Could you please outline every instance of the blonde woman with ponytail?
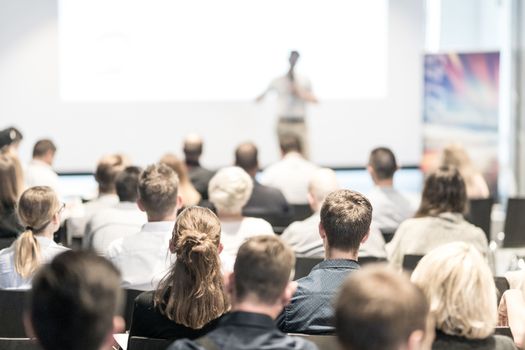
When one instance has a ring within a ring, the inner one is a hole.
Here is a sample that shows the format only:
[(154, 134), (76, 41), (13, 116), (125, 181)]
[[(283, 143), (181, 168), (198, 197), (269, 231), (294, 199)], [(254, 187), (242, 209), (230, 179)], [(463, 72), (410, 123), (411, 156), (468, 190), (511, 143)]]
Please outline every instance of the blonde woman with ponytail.
[(157, 290), (143, 293), (135, 300), (135, 304), (130, 332), (130, 336), (137, 336), (167, 339), (174, 339), (185, 338), (194, 339), (204, 335), (215, 327), (219, 318), (229, 310), (229, 300), (224, 292), (221, 262), (219, 255), (222, 250), (220, 242), (221, 226), (218, 218), (211, 210), (200, 207), (191, 207), (184, 210), (177, 218), (170, 243), (170, 252), (177, 255), (177, 259), (166, 276), (160, 282)]
[(60, 217), (63, 207), (56, 194), (50, 187), (39, 186), (30, 188), (23, 192), (18, 202), (17, 213), (22, 225), (26, 228), (23, 232), (11, 246), (0, 251), (0, 289), (27, 289), (31, 287), (31, 281), (32, 277), (40, 265), (49, 261), (58, 254), (69, 249), (58, 245), (53, 240), (53, 234), (60, 228)]

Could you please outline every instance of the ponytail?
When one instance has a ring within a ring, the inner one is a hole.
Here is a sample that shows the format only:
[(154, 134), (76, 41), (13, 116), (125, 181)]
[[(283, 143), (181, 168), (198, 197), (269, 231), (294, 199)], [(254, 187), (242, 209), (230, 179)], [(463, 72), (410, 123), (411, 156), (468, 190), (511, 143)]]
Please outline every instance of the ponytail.
[(16, 241), (15, 246), (14, 263), (16, 272), (24, 278), (32, 276), (40, 264), (40, 246), (34, 235), (34, 234), (31, 228), (27, 228)]
[(224, 292), (221, 264), (218, 249), (220, 238), (220, 223), (215, 215), (208, 209), (197, 207), (191, 207), (181, 213), (176, 223), (172, 240), (174, 244), (177, 258), (170, 271), (161, 281), (155, 295), (154, 302), (161, 312), (172, 321), (193, 329), (200, 329), (209, 322), (224, 314), (229, 308), (229, 302)]

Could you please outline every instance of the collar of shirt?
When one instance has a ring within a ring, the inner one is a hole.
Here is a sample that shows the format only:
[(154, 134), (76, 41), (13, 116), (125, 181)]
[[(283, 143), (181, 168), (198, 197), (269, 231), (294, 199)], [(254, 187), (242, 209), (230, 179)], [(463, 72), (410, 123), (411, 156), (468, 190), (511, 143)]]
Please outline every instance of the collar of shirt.
[(275, 329), (275, 323), (273, 319), (269, 316), (264, 314), (248, 312), (239, 311), (235, 311), (228, 314), (223, 317), (220, 321), (221, 325), (234, 325), (246, 327), (254, 327), (268, 329)]
[(35, 238), (42, 247), (52, 246), (53, 245), (57, 245), (53, 240), (47, 237), (40, 235), (34, 235)]
[(315, 266), (312, 270), (312, 271), (316, 270), (327, 269), (359, 269), (360, 267), (357, 261), (348, 259), (328, 259), (321, 262)]
[(175, 222), (173, 221), (161, 221), (157, 222), (148, 222), (144, 224), (141, 231), (144, 232), (167, 232), (171, 233), (174, 227)]
[(121, 201), (115, 205), (116, 210), (117, 209), (128, 210), (139, 210), (138, 206), (137, 206), (136, 202), (131, 202), (125, 201), (123, 202)]
[(465, 220), (462, 214), (460, 213), (446, 212), (438, 215), (437, 217), (450, 222), (455, 223), (459, 223)]

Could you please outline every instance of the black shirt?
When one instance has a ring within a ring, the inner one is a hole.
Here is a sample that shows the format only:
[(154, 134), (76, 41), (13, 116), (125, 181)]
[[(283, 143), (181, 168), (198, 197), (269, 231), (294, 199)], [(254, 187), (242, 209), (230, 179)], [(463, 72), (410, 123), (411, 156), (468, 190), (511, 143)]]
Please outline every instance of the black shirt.
[[(245, 312), (233, 312), (226, 315), (221, 319), (217, 328), (206, 336), (207, 340), (216, 346), (220, 350), (249, 350), (253, 349), (278, 350), (317, 350), (316, 345), (302, 338), (290, 336), (281, 332), (275, 327), (275, 323), (269, 316), (261, 314)], [(206, 349), (197, 343), (203, 340), (195, 341), (185, 339), (174, 342), (167, 350), (201, 350)]]
[(11, 208), (4, 212), (0, 214), (0, 238), (12, 238), (10, 237), (16, 238), (24, 229), (20, 223), (17, 216), (16, 212), (14, 208)]
[(214, 175), (214, 172), (204, 168), (199, 165), (188, 165), (188, 172), (190, 180), (193, 185), (197, 191), (201, 194), (201, 198), (204, 200), (208, 199), (208, 186), (209, 182)]
[(504, 336), (496, 335), (483, 339), (469, 339), (462, 337), (449, 335), (440, 331), (436, 331), (436, 336), (431, 350), (469, 350), (473, 349), (480, 350), (516, 350), (517, 348), (511, 338)]
[(135, 336), (162, 339), (178, 339), (185, 338), (194, 339), (203, 336), (216, 327), (218, 319), (212, 321), (200, 329), (193, 329), (177, 323), (171, 320), (164, 315), (160, 313), (159, 309), (154, 306), (154, 295), (155, 291), (149, 291), (140, 294), (135, 301), (130, 331), (130, 337)]
[(279, 189), (263, 185), (254, 179), (253, 183), (254, 185), (252, 193), (247, 203), (243, 209), (243, 216), (256, 217), (265, 219), (270, 222), (274, 226), (282, 226), (286, 227), (292, 220), (292, 210), (281, 191)]
[(289, 305), (286, 306), (281, 314), (277, 319), (278, 328), (282, 331), (288, 333), (321, 334), (333, 334), (335, 330), (333, 319), (334, 315), (333, 304), (333, 300), (338, 292), (340, 287), (349, 273), (359, 269), (358, 263), (353, 260), (334, 259), (332, 260), (325, 260), (318, 264), (313, 268), (308, 276), (297, 280), (298, 287)]

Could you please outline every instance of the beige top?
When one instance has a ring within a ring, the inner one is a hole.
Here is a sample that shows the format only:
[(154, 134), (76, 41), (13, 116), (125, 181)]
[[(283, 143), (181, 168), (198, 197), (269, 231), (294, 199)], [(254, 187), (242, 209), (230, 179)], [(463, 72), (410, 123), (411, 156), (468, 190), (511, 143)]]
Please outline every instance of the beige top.
[(424, 255), (433, 249), (441, 245), (457, 241), (462, 241), (471, 244), (479, 250), (484, 256), (488, 256), (488, 244), (486, 236), (482, 230), (466, 221), (460, 213), (443, 213), (436, 217), (430, 217), (414, 218), (406, 220), (400, 225), (393, 238), (386, 246), (387, 255), (390, 263), (396, 267), (401, 268), (404, 255)]

